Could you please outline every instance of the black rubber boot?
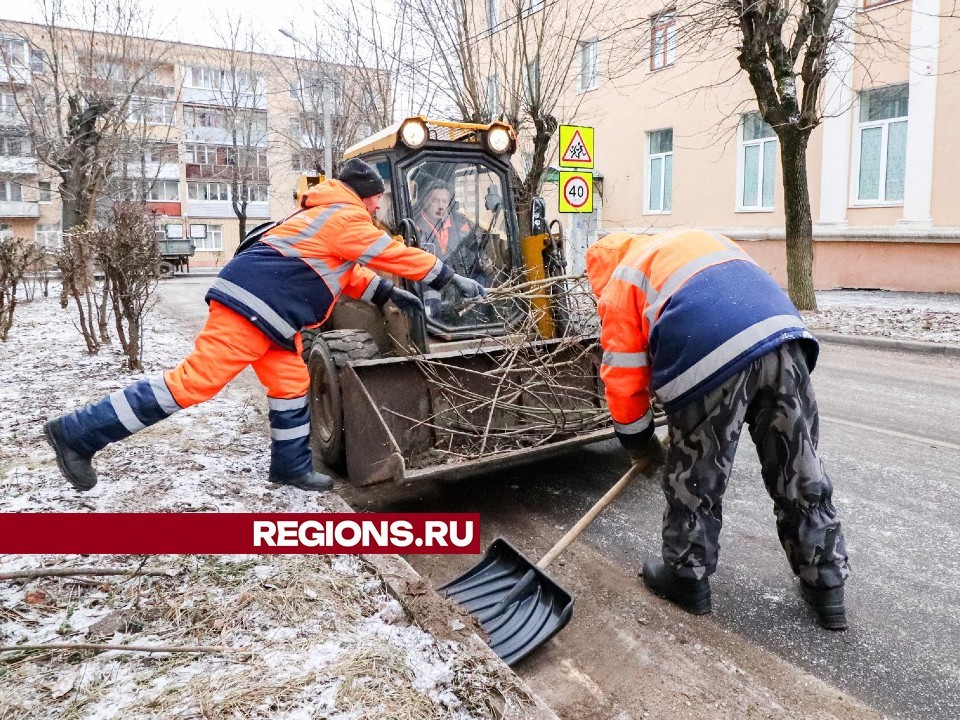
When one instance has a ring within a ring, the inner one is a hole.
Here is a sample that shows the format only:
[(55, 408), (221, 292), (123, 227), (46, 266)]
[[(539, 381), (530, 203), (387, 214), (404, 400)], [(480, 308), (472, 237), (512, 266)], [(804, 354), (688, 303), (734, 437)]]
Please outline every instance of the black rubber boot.
[(648, 588), (657, 595), (673, 602), (689, 613), (699, 615), (710, 613), (712, 609), (711, 592), (708, 577), (697, 580), (679, 577), (660, 558), (649, 558), (643, 565), (643, 579)]
[(60, 425), (60, 418), (46, 421), (43, 429), (49, 444), (53, 447), (59, 469), (66, 479), (78, 490), (87, 491), (96, 486), (98, 478), (92, 463), (92, 455), (82, 455), (71, 448), (67, 443)]
[(315, 470), (312, 470), (304, 474), (290, 477), (272, 474), (269, 477), (270, 482), (281, 485), (287, 485), (310, 491), (329, 491), (333, 486), (333, 482), (331, 477)]
[(818, 623), (824, 628), (832, 630), (844, 630), (848, 627), (845, 613), (844, 594), (843, 586), (832, 588), (824, 588), (811, 586), (801, 581), (800, 585), (802, 597), (812, 607), (816, 614)]

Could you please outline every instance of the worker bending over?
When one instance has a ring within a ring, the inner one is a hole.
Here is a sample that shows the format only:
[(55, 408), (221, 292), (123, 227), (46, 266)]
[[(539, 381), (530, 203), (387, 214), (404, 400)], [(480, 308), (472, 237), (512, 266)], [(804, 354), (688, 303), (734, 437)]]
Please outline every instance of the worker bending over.
[(206, 295), (210, 313), (190, 355), (174, 369), (139, 381), (88, 406), (45, 423), (44, 431), (55, 452), (60, 471), (79, 490), (93, 489), (98, 479), (91, 461), (97, 451), (179, 411), (212, 398), (245, 367), (251, 365), (267, 391), (271, 437), (270, 482), (321, 491), (332, 488), (331, 477), (313, 470), (310, 446), (309, 375), (302, 358), (301, 330), (326, 321), (342, 293), (381, 306), (390, 299), (400, 308), (420, 307), (419, 298), (372, 272), (379, 269), (439, 289), (452, 282), (463, 295), (472, 298), (485, 292), (476, 281), (461, 276), (432, 254), (397, 242), (373, 225), (372, 215), (377, 211), (385, 186), (375, 169), (357, 158), (346, 163), (337, 179), (326, 181), (310, 189), (301, 198), (302, 210), (268, 231), (259, 242), (235, 256), (222, 270)]
[[(662, 559), (649, 558), (643, 566), (643, 580), (650, 589), (695, 614), (711, 612), (710, 577), (716, 570), (722, 521), (722, 502), (744, 421), (757, 448), (766, 489), (774, 502), (778, 535), (805, 599), (812, 605), (822, 626), (832, 629), (846, 628), (843, 586), (850, 569), (830, 480), (818, 456), (818, 410), (810, 378), (819, 346), (785, 293), (743, 250), (725, 236), (697, 230), (675, 230), (652, 236), (614, 233), (597, 242), (586, 253), (587, 275), (600, 304), (602, 356), (601, 374), (617, 437), (636, 462), (647, 458), (666, 464), (662, 485), (666, 500), (662, 532)], [(650, 393), (661, 402), (667, 415), (669, 442), (666, 452), (654, 433)]]

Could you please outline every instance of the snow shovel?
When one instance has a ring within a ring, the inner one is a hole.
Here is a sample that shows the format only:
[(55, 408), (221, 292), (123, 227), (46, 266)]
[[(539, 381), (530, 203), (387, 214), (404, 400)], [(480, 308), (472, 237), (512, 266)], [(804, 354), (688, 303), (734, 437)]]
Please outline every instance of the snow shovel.
[(544, 571), (591, 523), (614, 498), (639, 474), (646, 470), (649, 463), (636, 463), (535, 565), (503, 538), (496, 538), (480, 562), (462, 575), (437, 589), (441, 594), (459, 604), (476, 618), (488, 636), (488, 644), (508, 665), (512, 665), (546, 642), (563, 628), (572, 616), (574, 597)]

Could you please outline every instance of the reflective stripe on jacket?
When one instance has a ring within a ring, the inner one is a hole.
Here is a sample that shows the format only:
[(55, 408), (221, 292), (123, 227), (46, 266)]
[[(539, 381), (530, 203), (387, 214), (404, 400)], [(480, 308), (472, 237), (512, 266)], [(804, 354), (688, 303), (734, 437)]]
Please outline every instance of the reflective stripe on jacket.
[(763, 355), (789, 340), (804, 339), (811, 371), (817, 356), (817, 343), (785, 293), (736, 243), (721, 235), (697, 230), (676, 230), (652, 236), (615, 233), (607, 236), (586, 250), (587, 274), (599, 302), (603, 356), (600, 371), (615, 429), (623, 444), (633, 448), (645, 443), (653, 431), (650, 395), (653, 391), (669, 413), (713, 389)]
[(394, 285), (371, 270), (381, 270), (440, 289), (452, 278), (454, 271), (430, 253), (406, 246), (377, 229), (358, 196), (344, 184), (332, 179), (312, 188), (301, 198), (305, 211), (296, 214), (268, 232), (259, 244), (234, 257), (223, 269), (207, 294), (207, 301), (214, 299), (246, 317), (282, 348), (294, 350), (294, 336), (303, 328), (321, 323), (328, 317), (340, 294), (383, 304)]

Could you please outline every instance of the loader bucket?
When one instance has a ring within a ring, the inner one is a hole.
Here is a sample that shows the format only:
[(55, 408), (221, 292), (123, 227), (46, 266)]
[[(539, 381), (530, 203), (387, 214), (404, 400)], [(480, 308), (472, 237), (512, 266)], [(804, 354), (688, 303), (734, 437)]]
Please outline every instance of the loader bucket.
[(506, 663), (512, 665), (546, 642), (564, 627), (572, 617), (574, 597), (502, 538), (498, 538), (488, 549), (482, 561), (461, 576), (438, 589), (441, 594), (459, 604), (478, 620), (488, 637), (488, 644)]
[[(383, 358), (353, 362), (343, 367), (340, 374), (343, 405), (347, 474), (351, 483), (360, 485), (428, 479), (458, 479), (543, 458), (580, 445), (613, 436), (604, 410), (602, 389), (598, 375), (599, 347), (590, 337), (576, 340), (544, 340), (525, 344), (524, 350), (549, 353), (563, 369), (562, 383), (570, 389), (551, 400), (556, 407), (534, 407), (530, 412), (541, 424), (552, 423), (548, 438), (527, 446), (516, 446), (505, 441), (475, 442), (476, 428), (495, 431), (509, 440), (526, 429), (524, 416), (516, 410), (532, 402), (532, 391), (515, 393), (509, 411), (482, 401), (497, 396), (501, 354), (512, 350), (496, 345), (410, 357)], [(438, 381), (461, 388), (464, 394), (481, 399), (476, 405), (458, 406), (437, 386)], [(513, 387), (533, 387), (538, 379), (515, 376)]]

